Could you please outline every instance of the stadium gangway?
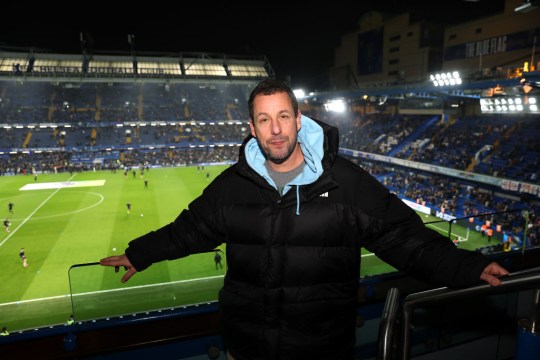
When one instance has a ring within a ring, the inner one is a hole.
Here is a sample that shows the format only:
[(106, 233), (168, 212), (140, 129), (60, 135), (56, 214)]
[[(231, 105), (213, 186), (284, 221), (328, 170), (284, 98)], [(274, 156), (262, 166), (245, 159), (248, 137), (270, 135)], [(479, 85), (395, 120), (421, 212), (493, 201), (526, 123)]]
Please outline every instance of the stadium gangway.
[(470, 299), (474, 297), (509, 293), (534, 289), (533, 301), (529, 329), (520, 329), (518, 345), (516, 351), (516, 360), (527, 359), (530, 353), (535, 353), (540, 347), (540, 336), (534, 336), (540, 325), (540, 268), (535, 268), (509, 274), (501, 278), (502, 282), (501, 286), (493, 287), (484, 283), (479, 285), (465, 288), (455, 289), (444, 287), (411, 294), (405, 297), (400, 307), (400, 293), (398, 289), (392, 288), (388, 291), (380, 321), (377, 360), (410, 359), (412, 322), (413, 318), (413, 312), (415, 308), (432, 304), (443, 301)]

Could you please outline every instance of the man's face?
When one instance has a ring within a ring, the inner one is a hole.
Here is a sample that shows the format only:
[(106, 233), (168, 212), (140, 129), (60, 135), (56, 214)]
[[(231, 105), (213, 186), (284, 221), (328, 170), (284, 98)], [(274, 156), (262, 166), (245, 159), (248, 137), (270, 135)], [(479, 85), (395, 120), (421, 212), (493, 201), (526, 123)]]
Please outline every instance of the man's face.
[(301, 116), (300, 111), (295, 117), (293, 108), (287, 93), (276, 93), (271, 95), (260, 95), (255, 98), (253, 103), (254, 117), (250, 122), (251, 133), (257, 140), (260, 148), (268, 160), (276, 164), (285, 164), (297, 146), (297, 134), (301, 126), (300, 120)]

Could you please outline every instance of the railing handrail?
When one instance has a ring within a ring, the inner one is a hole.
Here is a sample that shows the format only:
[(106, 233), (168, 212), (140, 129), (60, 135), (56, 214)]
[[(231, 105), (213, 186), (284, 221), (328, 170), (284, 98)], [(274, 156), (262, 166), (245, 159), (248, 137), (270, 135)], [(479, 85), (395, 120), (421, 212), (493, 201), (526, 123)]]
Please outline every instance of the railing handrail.
[(390, 359), (393, 353), (394, 349), (392, 348), (395, 343), (395, 337), (398, 333), (395, 324), (397, 324), (398, 317), (400, 313), (399, 311), (400, 291), (396, 288), (392, 288), (388, 291), (380, 320), (378, 339), (379, 339), (377, 360), (385, 360)]
[(491, 295), (531, 289), (540, 286), (540, 268), (534, 268), (509, 274), (500, 278), (502, 282), (501, 285), (495, 287), (485, 283), (465, 288), (450, 288), (444, 287), (421, 292), (408, 295), (404, 300), (403, 305), (402, 334), (402, 360), (408, 360), (410, 356), (410, 333), (413, 315), (413, 311), (416, 306), (442, 301), (460, 298), (468, 298), (483, 295)]

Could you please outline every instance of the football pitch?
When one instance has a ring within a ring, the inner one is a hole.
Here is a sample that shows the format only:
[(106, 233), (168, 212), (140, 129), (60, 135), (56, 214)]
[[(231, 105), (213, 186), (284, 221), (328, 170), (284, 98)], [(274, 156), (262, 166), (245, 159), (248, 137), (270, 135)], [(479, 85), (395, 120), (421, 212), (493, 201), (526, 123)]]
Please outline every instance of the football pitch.
[[(215, 301), (222, 284), (226, 268), (216, 269), (213, 253), (196, 254), (180, 260), (161, 262), (138, 274), (125, 284), (120, 283), (121, 272), (94, 264), (100, 259), (109, 255), (122, 254), (129, 241), (173, 221), (178, 215), (227, 165), (206, 166), (203, 172), (196, 167), (157, 168), (146, 171), (143, 178), (137, 169), (135, 176), (131, 173), (104, 171), (39, 175), (36, 181), (30, 175), (6, 176), (0, 177), (0, 217), (10, 220), (10, 232), (0, 231), (0, 280), (2, 290), (0, 294), (0, 325), (14, 331), (65, 323), (71, 313), (79, 321)], [(453, 225), (452, 237), (461, 237), (460, 248), (475, 249), (489, 244), (474, 230), (468, 234), (465, 228)], [(375, 256), (363, 250), (362, 276), (393, 272), (393, 268), (381, 261)], [(447, 235), (449, 226), (445, 221), (427, 225)], [(21, 247), (25, 249), (28, 266), (24, 267), (19, 254)], [(438, 221), (435, 217), (421, 215), (425, 222)], [(8, 211), (9, 202), (14, 203), (13, 214)], [(127, 212), (127, 203), (131, 203), (131, 211)], [(227, 251), (223, 244), (219, 250)], [(148, 188), (143, 184), (148, 179)]]

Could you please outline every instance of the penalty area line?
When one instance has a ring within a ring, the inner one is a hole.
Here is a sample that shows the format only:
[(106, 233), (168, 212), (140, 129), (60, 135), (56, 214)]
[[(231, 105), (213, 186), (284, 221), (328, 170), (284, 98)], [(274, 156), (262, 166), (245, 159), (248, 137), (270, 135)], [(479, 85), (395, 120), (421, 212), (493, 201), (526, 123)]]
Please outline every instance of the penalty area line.
[[(51, 194), (26, 217), (15, 229), (11, 231), (9, 235), (0, 243), (0, 247), (10, 239), (27, 221), (43, 206), (59, 191), (62, 189), (58, 188)], [(71, 181), (71, 179), (77, 174), (75, 174), (67, 181)]]

